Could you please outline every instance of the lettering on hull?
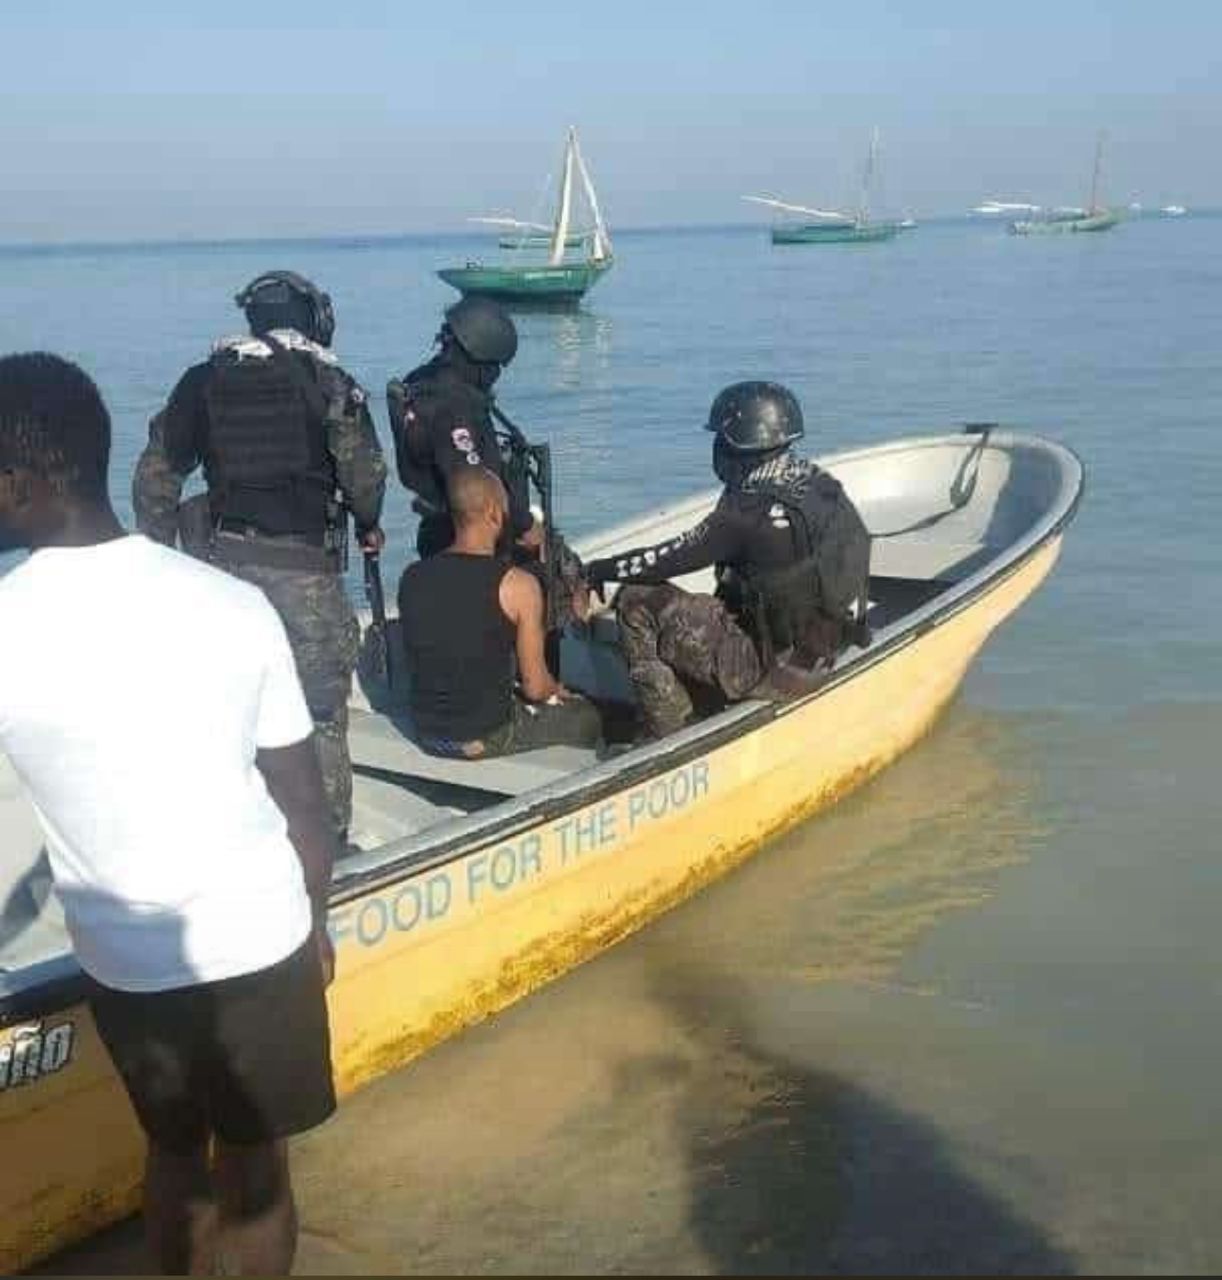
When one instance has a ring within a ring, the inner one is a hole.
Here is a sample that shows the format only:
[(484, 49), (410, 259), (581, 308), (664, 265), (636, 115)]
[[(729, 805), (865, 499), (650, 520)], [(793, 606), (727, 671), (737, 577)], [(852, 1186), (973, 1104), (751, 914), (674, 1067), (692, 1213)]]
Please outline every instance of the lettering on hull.
[(543, 828), (461, 859), (450, 867), (434, 870), (330, 913), (328, 929), (336, 944), (374, 947), (391, 937), (414, 933), (490, 904), (552, 872), (567, 870), (585, 859), (614, 853), (619, 845), (642, 834), (651, 825), (681, 813), (707, 796), (711, 785), (710, 763), (703, 758)]
[(7, 1041), (0, 1043), (0, 1092), (34, 1083), (46, 1076), (59, 1072), (70, 1062), (75, 1042), (75, 1026), (70, 1020), (48, 1028), (39, 1022), (13, 1028)]

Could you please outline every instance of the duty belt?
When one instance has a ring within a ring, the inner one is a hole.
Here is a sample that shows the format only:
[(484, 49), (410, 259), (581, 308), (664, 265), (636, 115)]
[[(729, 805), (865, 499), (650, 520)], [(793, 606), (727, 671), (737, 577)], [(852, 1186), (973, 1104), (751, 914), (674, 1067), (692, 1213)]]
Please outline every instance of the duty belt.
[(243, 564), (313, 573), (339, 573), (341, 568), (339, 553), (295, 536), (269, 536), (240, 521), (222, 519), (217, 522), (213, 538), (213, 554), (217, 560), (239, 565)]

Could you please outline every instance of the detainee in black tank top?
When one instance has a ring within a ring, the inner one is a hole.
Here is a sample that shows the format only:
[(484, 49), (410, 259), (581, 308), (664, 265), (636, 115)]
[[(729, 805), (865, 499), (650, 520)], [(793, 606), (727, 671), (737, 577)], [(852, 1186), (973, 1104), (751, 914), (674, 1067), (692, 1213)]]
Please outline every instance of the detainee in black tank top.
[(511, 564), (494, 557), (449, 551), (411, 565), (401, 580), (399, 604), (408, 668), (411, 674), (411, 709), (417, 731), (422, 737), (463, 741), (479, 739), (508, 723), (511, 717), (516, 630), (499, 603), (500, 584)]
[[(407, 567), (399, 586), (399, 611), (410, 689), (410, 703), (418, 744), (434, 754), (471, 758), (507, 754), (553, 745), (595, 746), (601, 739), (598, 711), (588, 700), (563, 688), (548, 669), (544, 654), (544, 606), (538, 579), (496, 554), (507, 519), (507, 498), (501, 480), (483, 467), (471, 467), (452, 478), (449, 497), (456, 528), (454, 543), (447, 551)], [(515, 690), (515, 672), (522, 688)]]

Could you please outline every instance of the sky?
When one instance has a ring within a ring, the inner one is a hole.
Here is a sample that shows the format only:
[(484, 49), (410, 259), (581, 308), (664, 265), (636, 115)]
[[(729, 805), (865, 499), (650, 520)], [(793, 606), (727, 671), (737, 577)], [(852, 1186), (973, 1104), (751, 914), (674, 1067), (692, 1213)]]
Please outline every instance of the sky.
[(465, 230), (470, 214), (506, 213), (547, 219), (566, 126), (576, 124), (611, 228), (743, 221), (762, 216), (739, 198), (756, 191), (826, 206), (850, 201), (873, 126), (881, 129), (880, 206), (921, 215), (961, 212), (986, 197), (1058, 203), (1086, 198), (1096, 136), (1105, 130), (1104, 195), (1115, 203), (1222, 205), (1222, 0), (833, 0), (706, 0), (699, 4), (557, 0), (396, 0), (211, 0), (183, 5), (176, 0), (0, 0), (0, 242), (389, 234)]

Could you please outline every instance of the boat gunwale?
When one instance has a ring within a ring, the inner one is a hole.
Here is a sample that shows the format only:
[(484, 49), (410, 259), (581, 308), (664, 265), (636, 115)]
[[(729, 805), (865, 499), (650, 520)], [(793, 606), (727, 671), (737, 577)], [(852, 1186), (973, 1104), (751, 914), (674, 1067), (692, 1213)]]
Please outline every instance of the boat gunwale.
[[(842, 656), (826, 681), (805, 695), (783, 702), (745, 701), (644, 749), (636, 759), (621, 757), (603, 761), (517, 797), (447, 823), (451, 833), (440, 842), (427, 828), (347, 860), (335, 871), (327, 905), (334, 908), (416, 874), (439, 868), (495, 841), (502, 840), (613, 795), (638, 782), (684, 764), (779, 719), (802, 711), (831, 691), (856, 678), (993, 593), (1064, 530), (1075, 516), (1085, 491), (1085, 466), (1072, 448), (1038, 435), (989, 428), (989, 445), (1003, 450), (1033, 446), (1058, 458), (1062, 482), (1055, 502), (1029, 529), (974, 572), (882, 629), (867, 647)], [(46, 979), (5, 991), (5, 975), (0, 972), (0, 1030), (18, 1021), (44, 1017), (80, 1000), (88, 980), (70, 952), (29, 967), (47, 969)], [(828, 468), (873, 456), (971, 442), (971, 434), (942, 434), (887, 442), (823, 457), (819, 465)], [(678, 510), (707, 501), (707, 495), (661, 511)], [(611, 539), (627, 523), (607, 531), (599, 540)]]

